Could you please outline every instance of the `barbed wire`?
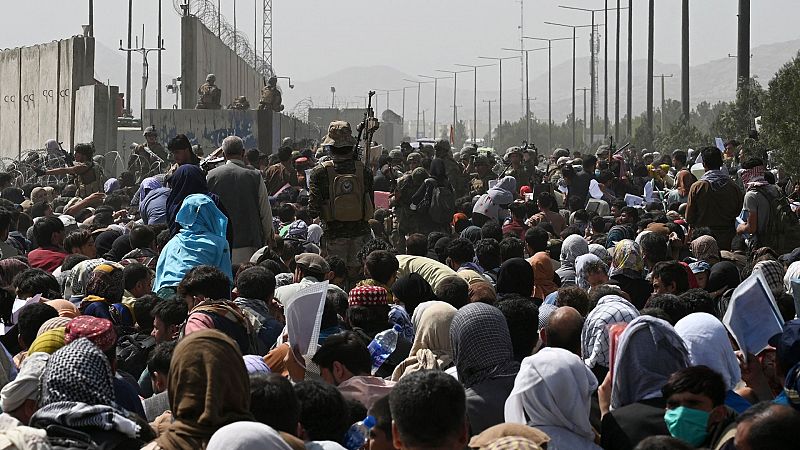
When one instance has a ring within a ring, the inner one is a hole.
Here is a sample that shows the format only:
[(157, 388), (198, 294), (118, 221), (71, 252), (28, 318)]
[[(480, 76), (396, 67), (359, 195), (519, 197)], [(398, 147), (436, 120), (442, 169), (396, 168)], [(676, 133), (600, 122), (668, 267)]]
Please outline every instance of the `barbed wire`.
[[(256, 55), (253, 49), (249, 44), (248, 37), (233, 27), (219, 12), (216, 5), (212, 0), (192, 0), (189, 4), (190, 9), (189, 14), (197, 18), (210, 30), (216, 33), (223, 43), (233, 50), (249, 65), (259, 73), (267, 77), (274, 75), (273, 68), (268, 64), (258, 55)], [(185, 0), (173, 0), (173, 5), (175, 9), (179, 14), (183, 14), (183, 9), (186, 5)]]

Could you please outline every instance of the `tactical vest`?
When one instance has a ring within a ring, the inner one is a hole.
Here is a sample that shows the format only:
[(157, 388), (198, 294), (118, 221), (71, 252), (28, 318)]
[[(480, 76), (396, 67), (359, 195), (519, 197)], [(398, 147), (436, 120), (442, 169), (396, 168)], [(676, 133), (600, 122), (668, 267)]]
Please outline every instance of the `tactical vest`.
[(322, 207), (322, 219), (326, 221), (335, 221), (346, 222), (365, 221), (373, 217), (374, 211), (374, 206), (369, 195), (365, 190), (364, 170), (366, 166), (360, 161), (355, 161), (355, 174), (340, 174), (335, 171), (333, 162), (329, 161), (322, 164), (328, 174), (329, 192), (328, 204)]
[(92, 193), (101, 192), (105, 181), (104, 173), (102, 168), (98, 164), (91, 162), (88, 170), (82, 174), (74, 176), (74, 183), (77, 188), (77, 195), (84, 198)]

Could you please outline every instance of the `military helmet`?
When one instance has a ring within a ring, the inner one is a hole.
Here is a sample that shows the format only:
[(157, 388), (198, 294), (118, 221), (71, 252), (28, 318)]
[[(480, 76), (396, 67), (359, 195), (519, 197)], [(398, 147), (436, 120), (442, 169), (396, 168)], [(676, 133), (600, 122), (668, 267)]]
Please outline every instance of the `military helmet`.
[(473, 146), (469, 145), (462, 148), (460, 155), (461, 155), (461, 159), (466, 159), (472, 156), (476, 156), (478, 153), (477, 148)]
[(268, 84), (271, 85), (276, 85), (278, 80), (278, 78), (277, 77), (273, 75), (268, 80)]
[(407, 162), (411, 162), (420, 163), (422, 160), (422, 156), (420, 153), (416, 152), (412, 152), (406, 157)]
[(473, 164), (477, 165), (480, 164), (489, 165), (490, 163), (488, 156), (485, 154), (479, 154), (475, 156), (473, 163)]
[(216, 81), (216, 76), (213, 74), (208, 74), (206, 78), (206, 81), (212, 83)]
[(143, 135), (144, 136), (153, 135), (157, 136), (159, 134), (158, 133), (154, 126), (151, 125), (144, 130)]
[(398, 161), (402, 161), (403, 159), (403, 155), (401, 150), (397, 149), (394, 149), (389, 152), (389, 157), (391, 160)]
[(553, 153), (552, 155), (553, 159), (557, 159), (561, 157), (569, 157), (569, 150), (562, 148), (557, 148)]
[(517, 154), (521, 156), (522, 152), (521, 148), (517, 146), (509, 147), (506, 151), (505, 156), (508, 157), (513, 154)]

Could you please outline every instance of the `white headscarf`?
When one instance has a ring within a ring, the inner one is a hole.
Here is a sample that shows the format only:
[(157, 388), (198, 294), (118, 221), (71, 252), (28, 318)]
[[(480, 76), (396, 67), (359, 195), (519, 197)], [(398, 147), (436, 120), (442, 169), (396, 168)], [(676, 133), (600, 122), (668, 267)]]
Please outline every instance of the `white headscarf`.
[(588, 314), (581, 333), (582, 353), (585, 363), (590, 369), (598, 365), (609, 368), (609, 339), (608, 330), (609, 326), (618, 323), (627, 323), (639, 316), (638, 310), (628, 301), (618, 295), (606, 295), (599, 300), (595, 308)]
[(589, 274), (586, 270), (589, 264), (596, 261), (602, 261), (599, 257), (592, 253), (588, 253), (578, 257), (575, 261), (576, 273), (575, 281), (578, 287), (587, 291), (591, 288), (588, 279)]
[(690, 314), (677, 322), (674, 328), (683, 341), (688, 351), (691, 366), (705, 365), (722, 375), (728, 390), (732, 390), (741, 379), (741, 371), (726, 329), (720, 320), (708, 313), (699, 312)]
[(577, 356), (564, 349), (547, 347), (532, 356), (523, 359), (520, 370), (515, 380), (514, 387), (506, 401), (504, 410), (506, 422), (524, 424), (539, 428), (551, 435), (549, 427), (561, 428), (593, 442), (595, 436), (589, 421), (591, 395), (598, 387), (596, 378)]
[(689, 357), (685, 345), (672, 326), (666, 321), (650, 316), (645, 315), (638, 317), (630, 322), (619, 338), (612, 371), (612, 391), (610, 409), (613, 410), (636, 402), (661, 396), (661, 390), (672, 373), (689, 366)]
[(206, 448), (208, 450), (255, 450), (260, 449), (291, 450), (291, 448), (278, 432), (269, 426), (258, 422), (241, 421), (232, 423), (222, 427), (214, 433), (210, 439)]
[(323, 234), (323, 230), (320, 225), (314, 224), (310, 224), (307, 229), (307, 241), (312, 243), (316, 245), (320, 245), (321, 238)]
[(575, 260), (580, 256), (589, 253), (589, 247), (587, 241), (579, 235), (570, 235), (563, 241), (560, 254), (561, 270), (568, 269), (575, 269)]
[(788, 294), (793, 295), (793, 290), (791, 280), (800, 278), (800, 261), (796, 261), (791, 264), (787, 269), (783, 279), (784, 281), (784, 289)]

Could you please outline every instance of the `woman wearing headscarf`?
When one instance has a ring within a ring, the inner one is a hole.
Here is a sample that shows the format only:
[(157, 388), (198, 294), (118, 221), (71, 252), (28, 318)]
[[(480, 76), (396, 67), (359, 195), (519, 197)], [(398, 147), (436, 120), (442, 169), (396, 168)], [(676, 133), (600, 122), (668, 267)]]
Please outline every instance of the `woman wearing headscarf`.
[(150, 177), (143, 180), (140, 186), (139, 195), (139, 201), (138, 205), (141, 218), (144, 224), (150, 225), (159, 224), (167, 223), (167, 201), (171, 192), (170, 187), (165, 187), (161, 181), (154, 177)]
[(796, 280), (800, 281), (800, 261), (797, 261), (790, 264), (785, 273), (784, 278), (784, 289), (788, 294), (793, 295), (794, 289), (792, 285), (792, 280)]
[[(665, 385), (671, 374), (689, 366), (689, 357), (685, 345), (672, 326), (666, 321), (645, 315), (636, 318), (630, 322), (619, 337), (613, 362), (613, 371), (611, 381), (609, 412), (603, 416), (601, 427), (601, 444), (604, 449), (629, 448), (636, 445), (646, 437), (654, 435), (670, 435), (663, 418), (667, 400), (662, 397), (661, 388)], [(601, 412), (605, 403), (601, 398)]]
[(513, 358), (512, 343), (505, 317), (500, 310), (492, 306), (480, 303), (471, 303), (458, 310), (453, 319), (450, 330), (450, 336), (453, 347), (453, 356), (458, 378), (466, 389), (467, 411), (472, 436), (494, 425), (504, 422), (504, 406), (506, 399), (511, 391), (520, 365)]
[[(113, 381), (113, 372), (108, 360), (101, 350), (87, 338), (81, 338), (54, 352), (49, 358), (42, 377), (40, 408), (33, 415), (30, 422), (31, 427), (46, 429), (52, 425), (87, 434), (99, 448), (139, 448), (154, 437), (152, 430), (144, 420), (118, 406), (115, 400)], [(80, 440), (73, 431), (72, 438)]]
[(114, 324), (118, 326), (122, 325), (120, 316), (112, 305), (121, 303), (124, 292), (124, 286), (123, 267), (117, 263), (109, 262), (105, 262), (95, 267), (86, 285), (86, 295), (82, 300), (79, 307), (83, 314), (100, 318), (111, 320)]
[(591, 253), (587, 253), (578, 257), (575, 264), (576, 268), (576, 283), (578, 287), (587, 291), (588, 292), (592, 286), (589, 280), (589, 274), (588, 268), (591, 263), (602, 262), (599, 257)]
[(750, 407), (750, 403), (733, 390), (741, 380), (741, 372), (738, 359), (735, 354), (726, 329), (720, 320), (708, 313), (699, 312), (690, 314), (677, 322), (674, 328), (684, 343), (688, 352), (690, 364), (694, 366), (705, 365), (721, 375), (725, 383), (727, 391), (725, 404), (740, 413)]
[(157, 263), (156, 276), (153, 288), (161, 298), (174, 297), (177, 286), (189, 270), (200, 265), (209, 265), (219, 268), (232, 280), (232, 272), (230, 248), (225, 236), (228, 219), (216, 206), (210, 196), (199, 194), (192, 194), (185, 198), (175, 219), (182, 229), (163, 247)]
[(713, 266), (719, 262), (721, 258), (720, 250), (716, 240), (713, 236), (708, 235), (704, 235), (694, 239), (693, 239), (690, 245), (691, 251), (695, 258), (706, 261), (708, 263)]
[(482, 236), (481, 229), (476, 226), (472, 225), (462, 230), (459, 236), (462, 238), (467, 239), (474, 245), (480, 240)]
[(781, 262), (773, 260), (769, 260), (767, 261), (760, 261), (754, 265), (752, 273), (761, 273), (767, 282), (775, 298), (777, 298), (785, 293), (784, 282), (785, 270)]
[(534, 283), (533, 298), (543, 300), (549, 295), (558, 290), (558, 287), (554, 281), (555, 271), (553, 268), (553, 263), (547, 252), (538, 252), (531, 257), (528, 261), (533, 270)]
[(593, 254), (600, 258), (606, 265), (610, 266), (612, 261), (611, 255), (607, 249), (601, 244), (589, 244), (589, 253)]
[(473, 207), (472, 222), (478, 226), (482, 226), (487, 220), (494, 220), (501, 224), (509, 214), (508, 207), (514, 200), (514, 196), (517, 191), (516, 189), (517, 183), (515, 178), (511, 176), (504, 176), (498, 181), (496, 185), (489, 189), (486, 194), (481, 195)]
[(256, 422), (243, 421), (233, 423), (225, 426), (216, 431), (209, 441), (206, 450), (259, 450), (263, 449), (278, 450), (292, 450), (292, 448), (287, 442), (287, 438), (294, 442), (298, 441), (298, 439), (284, 433), (280, 433), (271, 427), (262, 423)]
[(308, 226), (307, 235), (307, 241), (319, 247), (321, 240), (323, 234), (323, 230), (320, 225), (316, 224), (312, 224)]
[(436, 297), (431, 286), (422, 276), (415, 272), (413, 272), (408, 275), (398, 278), (391, 287), (391, 289), (395, 302), (403, 305), (408, 315), (413, 317), (416, 307), (421, 303), (436, 300)]
[(696, 177), (688, 170), (682, 170), (677, 173), (675, 189), (670, 191), (667, 198), (669, 204), (677, 203), (680, 204), (687, 203), (689, 190), (692, 184), (697, 181)]
[[(168, 179), (168, 184), (171, 190), (166, 202), (167, 223), (172, 236), (176, 235), (180, 229), (182, 224), (176, 219), (183, 202), (188, 196), (196, 194), (202, 194), (207, 196), (212, 199), (214, 204), (222, 213), (227, 218), (228, 214), (218, 197), (209, 191), (205, 175), (199, 167), (191, 164), (185, 164), (180, 166)], [(228, 222), (225, 229), (225, 236), (229, 243), (232, 242), (232, 228)]]
[(406, 375), (421, 370), (445, 370), (451, 367), (453, 363), (453, 351), (449, 332), (452, 322), (457, 310), (452, 306), (444, 302), (438, 302), (428, 305), (415, 323), (415, 335), (409, 357), (396, 367), (392, 375), (392, 380), (397, 381)]
[(603, 380), (607, 374), (610, 364), (609, 335), (609, 326), (618, 323), (628, 323), (639, 316), (638, 310), (629, 302), (620, 296), (612, 295), (606, 295), (600, 299), (594, 309), (589, 312), (584, 323), (581, 334), (582, 352), (585, 364), (589, 367), (599, 380)]
[(70, 275), (66, 282), (64, 296), (68, 298), (71, 302), (75, 304), (79, 303), (82, 298), (86, 293), (86, 286), (95, 268), (102, 264), (108, 262), (102, 258), (97, 258), (80, 262), (70, 271)]
[(634, 306), (638, 309), (643, 308), (652, 291), (652, 286), (644, 277), (644, 264), (639, 245), (632, 240), (625, 239), (618, 242), (615, 247), (609, 274), (610, 279), (614, 281), (621, 289), (629, 295)]
[(531, 298), (534, 292), (534, 273), (530, 263), (522, 258), (512, 258), (507, 260), (501, 265), (496, 286), (496, 291), (498, 295), (498, 300), (502, 300), (509, 295), (517, 295), (526, 298)]
[(575, 354), (560, 348), (544, 348), (534, 355), (523, 360), (512, 391), (505, 404), (505, 422), (524, 424), (541, 430), (551, 438), (547, 445), (548, 450), (597, 450), (601, 448), (594, 443), (596, 437), (589, 420), (591, 396), (597, 388), (598, 384), (593, 374)]
[(222, 427), (231, 423), (253, 419), (249, 409), (250, 403), (249, 380), (242, 355), (237, 344), (223, 333), (215, 330), (202, 330), (184, 337), (175, 348), (171, 362), (167, 389), (172, 417), (172, 422), (164, 425), (155, 443), (145, 448), (158, 448), (166, 450), (192, 450), (206, 447), (213, 434)]
[(108, 260), (118, 262), (128, 253), (133, 249), (130, 242), (130, 235), (126, 234), (118, 237), (114, 240), (110, 251), (109, 251), (103, 256)]
[(570, 235), (562, 243), (560, 258), (560, 267), (556, 272), (561, 279), (562, 287), (571, 286), (576, 285), (576, 280), (575, 261), (577, 257), (589, 253), (588, 244), (584, 238), (579, 235)]

